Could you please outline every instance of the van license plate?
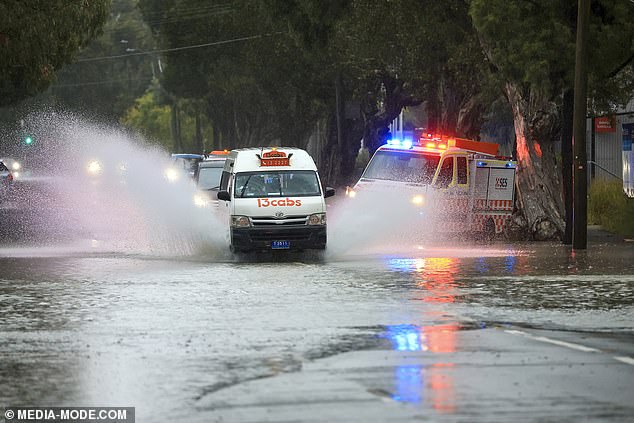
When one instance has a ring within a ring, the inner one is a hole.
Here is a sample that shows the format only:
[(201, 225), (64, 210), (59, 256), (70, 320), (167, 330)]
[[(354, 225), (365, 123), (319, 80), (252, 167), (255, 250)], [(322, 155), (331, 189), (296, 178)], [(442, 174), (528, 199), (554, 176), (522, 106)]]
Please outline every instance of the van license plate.
[(290, 247), (290, 241), (272, 241), (271, 248), (274, 249), (289, 249)]

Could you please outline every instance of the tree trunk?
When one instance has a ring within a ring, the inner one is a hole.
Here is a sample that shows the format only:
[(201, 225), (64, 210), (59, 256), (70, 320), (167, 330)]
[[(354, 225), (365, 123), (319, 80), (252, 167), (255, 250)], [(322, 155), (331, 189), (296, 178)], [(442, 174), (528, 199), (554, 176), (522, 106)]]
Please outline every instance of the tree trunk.
[(562, 167), (563, 196), (565, 211), (565, 228), (562, 242), (567, 245), (572, 245), (573, 223), (573, 148), (572, 142), (573, 134), (573, 111), (574, 89), (566, 89), (563, 94), (562, 107), (562, 124), (561, 145)]
[(201, 115), (200, 111), (198, 107), (196, 107), (195, 124), (195, 137), (196, 153), (202, 154), (204, 151), (202, 132), (202, 124)]
[(178, 104), (175, 100), (171, 105), (171, 128), (173, 143), (173, 147), (174, 153), (182, 153), (182, 147), (180, 127), (180, 120)]
[(521, 212), (526, 220), (528, 233), (534, 240), (548, 240), (561, 239), (564, 233), (563, 204), (560, 179), (561, 171), (557, 166), (554, 150), (554, 144), (560, 133), (559, 119), (556, 106), (533, 90), (522, 91), (519, 87), (511, 83), (506, 83), (505, 91), (513, 112), (516, 140), (518, 166), (517, 183), (517, 197)]

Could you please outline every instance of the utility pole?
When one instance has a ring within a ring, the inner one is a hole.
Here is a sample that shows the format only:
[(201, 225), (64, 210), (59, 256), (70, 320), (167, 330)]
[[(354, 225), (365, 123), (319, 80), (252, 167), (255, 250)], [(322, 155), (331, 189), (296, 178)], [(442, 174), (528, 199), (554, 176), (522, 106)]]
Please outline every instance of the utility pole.
[(574, 193), (573, 242), (573, 249), (587, 249), (587, 168), (586, 135), (587, 91), (587, 38), (590, 7), (590, 0), (578, 0), (578, 14), (577, 23), (575, 77), (574, 100), (573, 137)]

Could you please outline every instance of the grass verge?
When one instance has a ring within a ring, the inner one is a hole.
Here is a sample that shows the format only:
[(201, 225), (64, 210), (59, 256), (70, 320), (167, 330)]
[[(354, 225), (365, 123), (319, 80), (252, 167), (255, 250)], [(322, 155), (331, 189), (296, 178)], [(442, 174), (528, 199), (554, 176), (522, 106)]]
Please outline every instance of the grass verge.
[(595, 180), (590, 184), (588, 206), (588, 223), (593, 224), (600, 225), (605, 229), (611, 232), (628, 237), (634, 237), (634, 198), (627, 197), (623, 191), (622, 182), (618, 181)]

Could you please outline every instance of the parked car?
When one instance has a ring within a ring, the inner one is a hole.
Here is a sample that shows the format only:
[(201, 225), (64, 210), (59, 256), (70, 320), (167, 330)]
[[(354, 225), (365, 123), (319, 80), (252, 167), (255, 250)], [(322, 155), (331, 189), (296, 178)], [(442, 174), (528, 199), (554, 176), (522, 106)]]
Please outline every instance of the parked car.
[(3, 186), (7, 186), (13, 182), (13, 175), (11, 171), (4, 163), (5, 162), (0, 161), (0, 182)]
[(22, 173), (22, 167), (21, 163), (16, 160), (12, 158), (0, 158), (0, 160), (12, 175), (14, 180), (20, 177)]

